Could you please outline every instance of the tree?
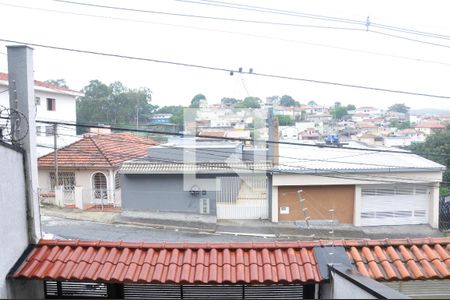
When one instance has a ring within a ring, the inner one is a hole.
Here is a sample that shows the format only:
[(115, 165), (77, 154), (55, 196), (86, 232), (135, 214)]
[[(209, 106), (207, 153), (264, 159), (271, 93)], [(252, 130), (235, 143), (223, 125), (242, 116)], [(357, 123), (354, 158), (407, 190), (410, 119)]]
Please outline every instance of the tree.
[(149, 102), (151, 102), (151, 91), (147, 88), (131, 89), (127, 87), (120, 82), (114, 82), (109, 85), (104, 84), (98, 80), (91, 80), (89, 84), (82, 89), (84, 96), (77, 98), (76, 106), (77, 110), (77, 122), (84, 123), (91, 123), (96, 124), (101, 123), (111, 125), (128, 125), (135, 124), (138, 118), (139, 123), (143, 123), (148, 122), (151, 114), (157, 108)]
[(352, 104), (350, 104), (346, 106), (347, 111), (352, 111), (356, 110), (356, 106)]
[(409, 107), (402, 103), (396, 103), (388, 108), (388, 111), (396, 112), (401, 113), (405, 113), (405, 114), (409, 112), (410, 107)]
[(395, 120), (390, 122), (389, 127), (393, 127), (401, 130), (406, 129), (411, 127), (411, 125), (409, 121), (397, 121)]
[(237, 108), (260, 108), (261, 106), (261, 99), (257, 97), (247, 97), (242, 101), (238, 102), (235, 106)]
[(311, 106), (317, 106), (318, 104), (314, 101), (312, 100), (308, 102), (308, 105)]
[(47, 80), (44, 82), (48, 83), (61, 87), (65, 88), (69, 88), (68, 87), (66, 83), (65, 79), (49, 79), (51, 80)]
[[(436, 133), (428, 137), (424, 143), (414, 143), (409, 147), (412, 152), (431, 160), (446, 166), (443, 176), (443, 181), (450, 182), (450, 129), (445, 131)], [(441, 188), (441, 195), (446, 189)]]
[(331, 114), (333, 118), (333, 119), (338, 120), (342, 120), (344, 116), (348, 115), (348, 113), (347, 108), (339, 105), (336, 105), (335, 107), (331, 109)]
[(179, 130), (182, 130), (184, 126), (184, 107), (182, 106), (164, 106), (158, 109), (157, 109), (155, 113), (164, 114), (172, 114), (171, 120), (170, 121), (178, 126)]
[(300, 106), (300, 103), (292, 98), (291, 96), (287, 95), (283, 95), (280, 100), (280, 105), (282, 106), (289, 107)]
[(221, 105), (225, 107), (234, 107), (240, 100), (233, 98), (232, 98), (225, 97), (221, 99)]
[(198, 94), (196, 95), (195, 95), (191, 101), (190, 106), (188, 107), (193, 108), (198, 108), (200, 107), (200, 103), (202, 100), (206, 100), (206, 97), (202, 94)]
[(279, 115), (278, 117), (277, 115), (278, 121), (280, 126), (291, 126), (295, 124), (295, 122), (293, 118), (289, 116), (283, 115)]

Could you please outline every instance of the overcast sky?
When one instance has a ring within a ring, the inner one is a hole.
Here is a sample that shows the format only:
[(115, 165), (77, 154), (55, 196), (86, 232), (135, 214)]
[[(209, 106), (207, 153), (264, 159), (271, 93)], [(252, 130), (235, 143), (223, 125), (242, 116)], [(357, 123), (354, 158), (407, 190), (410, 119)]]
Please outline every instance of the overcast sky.
[[(295, 24), (322, 26), (328, 28), (316, 28), (287, 25), (274, 25), (224, 21), (99, 8), (45, 0), (24, 1), (0, 0), (0, 38), (63, 47), (231, 69), (242, 67), (246, 72), (251, 67), (255, 72), (432, 94), (450, 96), (450, 38), (433, 38), (369, 26), (369, 31), (362, 25), (301, 17), (298, 13), (311, 14), (355, 20), (365, 22), (368, 16), (373, 23), (450, 36), (450, 3), (443, 1), (350, 1), (226, 0), (222, 2), (252, 5), (291, 12), (291, 16), (272, 12), (268, 13), (210, 5), (218, 2), (201, 0), (101, 1), (78, 0), (82, 2), (161, 12)], [(384, 108), (396, 102), (402, 102), (414, 108), (435, 108), (450, 109), (450, 100), (363, 90), (282, 79), (264, 78), (247, 74), (230, 76), (227, 72), (212, 71), (185, 67), (76, 53), (34, 47), (35, 78), (40, 80), (64, 78), (72, 89), (79, 90), (94, 78), (107, 83), (118, 80), (130, 87), (149, 87), (153, 93), (153, 102), (158, 105), (188, 105), (194, 94), (203, 93), (210, 103), (219, 102), (222, 97), (244, 98), (249, 95), (264, 99), (268, 96), (288, 94), (302, 103), (312, 100), (329, 106), (336, 101), (357, 106), (369, 105)], [(0, 72), (7, 70), (5, 42), (0, 43)], [(442, 45), (433, 45), (382, 35), (371, 30)], [(335, 27), (343, 27), (363, 30), (342, 30)]]

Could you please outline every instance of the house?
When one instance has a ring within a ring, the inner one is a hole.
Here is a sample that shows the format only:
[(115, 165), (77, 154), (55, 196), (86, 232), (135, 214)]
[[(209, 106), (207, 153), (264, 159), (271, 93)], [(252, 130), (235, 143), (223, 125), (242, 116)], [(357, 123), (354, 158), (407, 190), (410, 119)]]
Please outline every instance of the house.
[(166, 114), (154, 114), (151, 116), (150, 123), (152, 125), (170, 124), (171, 123), (171, 119), (173, 116), (173, 114), (168, 113)]
[(298, 131), (297, 127), (291, 126), (280, 126), (279, 128), (280, 134), (280, 138), (285, 140), (286, 139), (298, 139), (299, 135), (299, 129)]
[[(313, 220), (320, 222), (333, 219), (339, 223), (357, 226), (397, 225), (406, 224), (429, 224), (434, 228), (438, 227), (438, 214), (439, 187), (445, 167), (412, 153), (375, 146), (366, 146), (350, 141), (347, 146), (339, 147), (325, 147), (318, 145), (300, 145), (293, 147), (289, 145), (279, 145), (279, 162), (273, 169), (272, 222)], [(309, 212), (305, 215), (300, 199)]]
[(157, 144), (154, 140), (128, 133), (113, 133), (109, 134), (88, 134), (78, 141), (62, 148), (57, 150), (58, 182), (61, 190), (55, 188), (56, 181), (55, 174), (55, 152), (43, 156), (38, 159), (39, 185), (41, 199), (60, 206), (75, 206), (82, 209), (94, 205), (107, 205), (120, 206), (120, 181), (117, 172), (123, 162), (130, 159), (145, 156), (149, 147)]
[(379, 130), (379, 127), (374, 124), (375, 123), (369, 122), (358, 122), (356, 125), (356, 127), (360, 129), (362, 131), (366, 133), (377, 134)]
[(86, 240), (43, 240), (33, 246), (19, 259), (9, 275), (9, 282), (22, 281), (24, 287), (35, 285), (36, 298), (58, 298), (73, 297), (153, 299), (165, 298), (176, 299), (259, 299), (263, 298), (278, 299), (381, 299), (446, 298), (450, 297), (450, 268), (448, 262), (450, 254), (450, 238), (421, 238), (423, 239), (346, 240), (232, 243), (156, 243)]
[(232, 142), (209, 142), (181, 140), (177, 143), (165, 144), (149, 148), (148, 157), (127, 161), (120, 168), (121, 182), (122, 216), (127, 217), (141, 216), (164, 217), (171, 215), (175, 218), (181, 219), (192, 218), (200, 222), (215, 223), (217, 219), (267, 219), (269, 215), (269, 209), (267, 191), (267, 172), (270, 165), (265, 160), (266, 154), (264, 149), (260, 151), (244, 148), (242, 143)]
[(383, 137), (378, 136), (373, 134), (367, 133), (360, 133), (362, 134), (358, 134), (354, 137), (359, 141), (370, 145), (383, 145)]
[(425, 120), (415, 126), (415, 128), (419, 131), (423, 133), (427, 136), (431, 135), (437, 132), (439, 132), (445, 129), (446, 127), (438, 121), (430, 120), (431, 121)]
[[(45, 121), (59, 121), (76, 123), (76, 105), (75, 98), (84, 94), (65, 87), (61, 87), (50, 83), (34, 80), (36, 120)], [(37, 146), (38, 156), (46, 154), (50, 152), (54, 141), (54, 128), (52, 124), (36, 123)], [(69, 126), (59, 126), (57, 142), (58, 146), (64, 146), (78, 140), (75, 127)], [(8, 90), (8, 74), (4, 73), (0, 73), (0, 91)], [(9, 93), (0, 93), (0, 106), (9, 107)]]

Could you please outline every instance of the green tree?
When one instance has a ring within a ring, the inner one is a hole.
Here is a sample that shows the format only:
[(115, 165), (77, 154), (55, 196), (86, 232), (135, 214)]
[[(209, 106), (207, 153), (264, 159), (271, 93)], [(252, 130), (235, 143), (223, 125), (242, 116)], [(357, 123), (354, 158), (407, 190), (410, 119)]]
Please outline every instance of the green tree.
[(295, 124), (295, 123), (294, 119), (290, 116), (283, 115), (279, 115), (278, 117), (277, 115), (278, 121), (280, 126), (291, 126)]
[[(450, 182), (450, 130), (445, 130), (447, 131), (440, 132), (427, 137), (426, 141), (423, 143), (414, 143), (410, 146), (410, 150), (415, 153), (426, 158), (446, 166), (443, 176), (443, 181)], [(441, 194), (442, 192), (445, 190), (441, 190)]]
[(280, 100), (280, 105), (282, 106), (289, 107), (300, 106), (300, 103), (292, 98), (291, 96), (287, 95), (283, 95)]
[(317, 106), (318, 104), (314, 101), (312, 100), (308, 102), (308, 105), (311, 106)]
[(120, 82), (114, 82), (109, 85), (104, 84), (98, 80), (92, 80), (89, 84), (82, 89), (84, 96), (78, 97), (76, 102), (77, 114), (77, 122), (84, 123), (116, 125), (118, 124), (127, 125), (135, 124), (139, 117), (139, 123), (148, 122), (150, 115), (157, 108), (149, 102), (151, 102), (151, 92), (149, 88), (129, 89)]
[(68, 87), (66, 83), (65, 79), (49, 79), (51, 80), (47, 80), (44, 82), (48, 83), (61, 87), (65, 88), (69, 88)]
[(237, 108), (260, 108), (261, 106), (261, 99), (257, 97), (247, 97), (242, 101), (238, 102), (235, 106)]
[(394, 127), (401, 130), (404, 129), (410, 128), (411, 126), (410, 122), (408, 121), (391, 121), (389, 125), (389, 127)]
[(198, 108), (200, 107), (200, 103), (202, 100), (206, 100), (206, 97), (202, 94), (198, 94), (196, 95), (195, 95), (191, 101), (190, 106), (188, 107), (193, 108)]
[(333, 118), (333, 119), (338, 120), (342, 120), (344, 116), (348, 115), (348, 113), (347, 108), (339, 105), (338, 105), (331, 109), (331, 114)]
[(221, 105), (225, 107), (234, 107), (240, 100), (233, 98), (232, 98), (225, 97), (221, 99)]
[(394, 104), (388, 108), (388, 111), (403, 113), (405, 113), (405, 114), (409, 112), (410, 107), (409, 107), (402, 103), (397, 103), (395, 104)]
[(182, 130), (184, 126), (184, 107), (182, 106), (164, 106), (158, 109), (157, 109), (155, 113), (166, 114), (172, 114), (171, 121), (170, 119), (171, 123), (172, 123), (176, 124), (180, 131), (181, 130)]
[(346, 106), (347, 111), (352, 111), (356, 110), (356, 106), (352, 104), (350, 104)]

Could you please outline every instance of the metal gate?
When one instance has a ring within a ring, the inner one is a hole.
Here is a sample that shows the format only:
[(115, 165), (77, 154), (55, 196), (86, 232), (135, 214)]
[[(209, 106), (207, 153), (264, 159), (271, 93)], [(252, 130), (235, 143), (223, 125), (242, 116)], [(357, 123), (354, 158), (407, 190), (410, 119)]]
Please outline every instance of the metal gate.
[(268, 204), (267, 177), (264, 175), (253, 175), (255, 176), (239, 177), (218, 177), (217, 180), (216, 198), (217, 214), (217, 219), (268, 219)]
[(447, 197), (440, 197), (439, 206), (439, 229), (442, 231), (450, 231), (450, 196), (445, 196)]
[(239, 284), (223, 284), (211, 285), (207, 284), (203, 285), (188, 284), (184, 285), (172, 284), (118, 284), (79, 282), (68, 282), (44, 281), (45, 298), (50, 299), (54, 298), (65, 299), (75, 299), (80, 298), (87, 299), (112, 298), (135, 299), (276, 299), (313, 299), (315, 292), (315, 284), (309, 284), (305, 285), (299, 284), (274, 284), (270, 285), (258, 284), (253, 285)]

